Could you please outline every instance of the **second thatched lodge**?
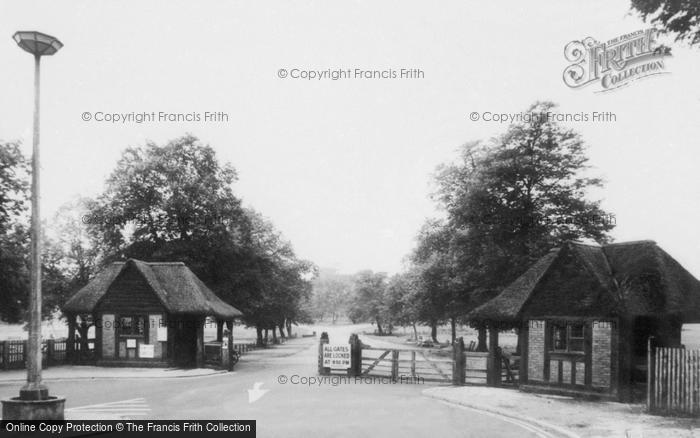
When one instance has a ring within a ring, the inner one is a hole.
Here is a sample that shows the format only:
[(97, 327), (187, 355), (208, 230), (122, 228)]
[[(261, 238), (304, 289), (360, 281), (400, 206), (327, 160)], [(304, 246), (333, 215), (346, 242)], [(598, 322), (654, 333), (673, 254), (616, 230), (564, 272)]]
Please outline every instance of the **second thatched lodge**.
[(632, 400), (634, 393), (644, 389), (649, 368), (647, 350), (649, 344), (662, 347), (681, 347), (681, 332), (683, 324), (700, 323), (700, 282), (653, 241), (639, 241), (598, 246), (569, 241), (543, 257), (497, 296), (472, 312), (469, 318), (489, 327), (490, 344), (496, 348), (499, 329), (519, 328), (519, 377), (521, 389), (595, 395), (623, 401)]
[(204, 362), (204, 340), (203, 331), (206, 317), (214, 317), (217, 322), (217, 340), (223, 349), (230, 348), (232, 340), (230, 335), (226, 341), (222, 338), (223, 325), (227, 324), (230, 330), (234, 319), (243, 315), (240, 311), (223, 301), (212, 291), (183, 263), (146, 262), (130, 259), (125, 262), (115, 262), (108, 266), (86, 285), (68, 300), (63, 309), (69, 321), (69, 348), (75, 345), (76, 319), (91, 321), (95, 327), (95, 361), (100, 365), (133, 366), (202, 366)]

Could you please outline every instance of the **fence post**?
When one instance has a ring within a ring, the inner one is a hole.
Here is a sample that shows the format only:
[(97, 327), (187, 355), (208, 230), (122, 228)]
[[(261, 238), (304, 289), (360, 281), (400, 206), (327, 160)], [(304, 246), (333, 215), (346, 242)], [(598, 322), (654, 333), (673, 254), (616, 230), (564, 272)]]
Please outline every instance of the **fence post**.
[(55, 354), (55, 340), (53, 339), (49, 339), (45, 342), (47, 342), (47, 353), (46, 366), (48, 367), (54, 364), (55, 362), (54, 358)]
[(318, 360), (318, 371), (319, 375), (330, 375), (330, 368), (326, 367), (323, 367), (323, 348), (324, 344), (329, 344), (329, 338), (327, 332), (322, 332), (319, 343)]
[(4, 370), (5, 369), (9, 369), (9, 359), (10, 345), (9, 341), (5, 340), (4, 342), (3, 340), (2, 361)]
[[(234, 321), (230, 320), (225, 322), (227, 331), (228, 331), (228, 335), (227, 339), (223, 339), (224, 342), (226, 342), (227, 350), (227, 371), (233, 371), (234, 366), (233, 362), (234, 348), (234, 344), (233, 331)], [(222, 325), (222, 336), (223, 334), (223, 323)]]
[(350, 376), (356, 377), (361, 375), (362, 363), (362, 344), (360, 340), (358, 335), (353, 333), (350, 337), (349, 340), (351, 351), (351, 366), (348, 372)]
[(495, 327), (489, 327), (488, 331), (489, 333), (489, 337), (488, 341), (489, 345), (487, 367), (487, 385), (498, 387), (501, 383), (501, 358), (498, 345), (498, 329)]
[(411, 351), (411, 369), (410, 367), (411, 373), (411, 377), (414, 378), (416, 377), (416, 353), (415, 351)]
[(652, 411), (654, 403), (653, 397), (654, 393), (653, 388), (654, 381), (653, 377), (655, 374), (653, 346), (653, 342), (654, 336), (649, 336), (647, 344), (647, 411)]
[(392, 361), (391, 378), (393, 382), (396, 382), (398, 378), (399, 366), (398, 357), (399, 359), (399, 351), (397, 350), (392, 350)]
[(461, 336), (453, 345), (453, 365), (452, 384), (460, 386), (465, 383), (465, 363), (464, 344), (463, 339)]

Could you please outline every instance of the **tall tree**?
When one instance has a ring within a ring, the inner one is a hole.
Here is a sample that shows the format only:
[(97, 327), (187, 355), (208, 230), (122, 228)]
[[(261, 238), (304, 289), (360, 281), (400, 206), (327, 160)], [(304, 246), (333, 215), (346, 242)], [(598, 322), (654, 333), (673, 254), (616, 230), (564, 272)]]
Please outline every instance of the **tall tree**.
[(29, 286), (27, 261), (29, 240), (27, 222), (28, 183), (29, 169), (28, 163), (21, 151), (19, 142), (0, 142), (0, 319), (9, 322), (20, 322), (24, 317), (26, 306), (27, 294)]
[[(570, 239), (588, 238), (601, 242), (608, 241), (607, 232), (614, 227), (612, 216), (601, 209), (598, 201), (591, 201), (586, 198), (589, 190), (602, 185), (601, 179), (585, 176), (588, 169), (584, 143), (577, 133), (558, 124), (547, 116), (556, 109), (552, 102), (537, 102), (525, 112), (534, 116), (529, 120), (511, 125), (503, 135), (489, 142), (471, 144), (464, 147), (461, 163), (442, 167), (438, 175), (439, 188), (437, 198), (445, 208), (459, 244), (453, 246), (461, 250), (456, 257), (480, 269), (467, 271), (483, 286), (504, 286), (552, 247)], [(467, 285), (476, 283), (472, 280), (464, 281)]]
[(418, 340), (417, 325), (420, 320), (420, 302), (419, 298), (420, 288), (420, 277), (414, 269), (413, 271), (396, 274), (390, 278), (386, 291), (386, 306), (387, 316), (395, 325), (408, 326), (412, 327), (414, 335), (414, 339)]
[(676, 41), (684, 41), (691, 45), (696, 45), (700, 44), (700, 3), (696, 0), (632, 0), (631, 8), (639, 13), (645, 21), (649, 21), (665, 33), (669, 33), (675, 36)]
[[(446, 211), (453, 241), (447, 247), (457, 266), (458, 278), (457, 282), (467, 308), (473, 308), (494, 295), (513, 280), (550, 249), (569, 239), (588, 238), (602, 243), (608, 241), (608, 231), (614, 227), (612, 216), (601, 209), (598, 201), (592, 201), (587, 198), (589, 189), (602, 186), (601, 180), (587, 175), (589, 169), (583, 141), (577, 133), (558, 124), (548, 115), (554, 112), (556, 106), (550, 102), (536, 102), (525, 113), (533, 115), (529, 120), (510, 125), (504, 134), (487, 142), (476, 142), (464, 146), (460, 163), (444, 166), (438, 171), (437, 181), (440, 188), (435, 195)], [(480, 348), (484, 348), (485, 331), (480, 327)]]
[[(424, 225), (418, 235), (418, 243), (411, 257), (415, 272), (420, 277), (419, 292), (416, 296), (419, 310), (419, 319), (431, 327), (431, 339), (437, 343), (437, 325), (449, 319), (454, 329), (457, 318), (465, 312), (463, 297), (458, 287), (457, 267), (450, 249), (454, 231), (443, 221), (429, 220)], [(455, 334), (453, 329), (453, 339)]]
[(19, 217), (27, 212), (28, 194), (28, 184), (30, 168), (27, 160), (22, 153), (18, 142), (0, 142), (0, 234), (7, 232), (18, 219)]
[(214, 150), (210, 146), (201, 144), (195, 136), (187, 135), (161, 146), (151, 142), (142, 147), (131, 147), (126, 150), (108, 180), (106, 190), (92, 210), (92, 216), (96, 223), (101, 223), (105, 241), (114, 248), (123, 250), (128, 240), (156, 247), (163, 242), (178, 240), (184, 241), (210, 237), (214, 234), (226, 232), (238, 225), (243, 217), (239, 199), (233, 194), (232, 185), (237, 179), (233, 166), (219, 164)]
[[(29, 221), (27, 206), (30, 171), (28, 163), (22, 154), (19, 143), (0, 143), (0, 319), (8, 322), (17, 323), (25, 321), (28, 302), (29, 282)], [(45, 235), (42, 256), (42, 316), (47, 319), (52, 318), (69, 293), (69, 278), (64, 270), (61, 255), (51, 238)]]
[(311, 264), (297, 258), (292, 248), (271, 223), (254, 211), (243, 209), (231, 186), (236, 179), (235, 169), (228, 164), (220, 165), (212, 147), (200, 143), (195, 137), (187, 135), (161, 146), (151, 143), (141, 147), (127, 149), (107, 182), (106, 190), (91, 207), (89, 216), (101, 242), (108, 248), (106, 262), (114, 258), (129, 257), (152, 261), (177, 260), (185, 262), (196, 274), (220, 296), (243, 312), (246, 323), (258, 329), (258, 342), (262, 343), (262, 330), (280, 330), (280, 334), (293, 323), (305, 318), (301, 304), (309, 294), (307, 277), (313, 269)]
[[(421, 277), (421, 292), (417, 296), (422, 319), (433, 327), (433, 339), (438, 323), (449, 320), (454, 328), (460, 317), (493, 296), (553, 247), (569, 239), (587, 238), (603, 243), (609, 240), (608, 233), (614, 226), (614, 218), (600, 208), (599, 202), (587, 199), (589, 189), (602, 186), (601, 179), (590, 177), (584, 143), (577, 133), (560, 125), (550, 117), (556, 107), (552, 102), (536, 102), (526, 112), (531, 118), (510, 125), (504, 134), (488, 141), (473, 142), (464, 146), (459, 162), (439, 167), (436, 177), (438, 189), (433, 197), (445, 211), (446, 221), (429, 221), (419, 233), (417, 246), (412, 255), (413, 267)], [(479, 349), (485, 349), (485, 327), (479, 324)]]

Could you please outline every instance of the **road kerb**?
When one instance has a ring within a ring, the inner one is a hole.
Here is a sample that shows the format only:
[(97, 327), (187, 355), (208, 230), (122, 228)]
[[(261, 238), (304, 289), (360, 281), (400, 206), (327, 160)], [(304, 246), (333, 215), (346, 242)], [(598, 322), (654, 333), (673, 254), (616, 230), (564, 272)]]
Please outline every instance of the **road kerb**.
[(437, 395), (430, 393), (431, 389), (422, 390), (422, 395), (437, 400), (461, 406), (478, 411), (480, 411), (530, 424), (537, 427), (551, 431), (568, 438), (580, 438), (580, 436), (570, 431), (558, 426), (532, 418), (515, 414), (502, 410), (480, 406), (475, 404), (466, 403), (462, 401), (455, 400), (448, 397)]
[[(60, 377), (44, 377), (41, 381), (48, 382), (81, 381), (96, 380), (126, 380), (149, 379), (179, 379), (205, 377), (222, 374), (226, 374), (231, 372), (224, 370), (212, 370), (212, 372), (204, 374), (195, 374), (191, 375), (183, 374), (167, 376), (167, 375), (160, 376), (152, 375), (145, 376), (131, 375), (126, 375), (120, 376), (116, 375), (94, 376), (80, 376), (72, 377), (68, 376)], [(0, 379), (0, 385), (26, 382), (26, 377), (22, 378)]]

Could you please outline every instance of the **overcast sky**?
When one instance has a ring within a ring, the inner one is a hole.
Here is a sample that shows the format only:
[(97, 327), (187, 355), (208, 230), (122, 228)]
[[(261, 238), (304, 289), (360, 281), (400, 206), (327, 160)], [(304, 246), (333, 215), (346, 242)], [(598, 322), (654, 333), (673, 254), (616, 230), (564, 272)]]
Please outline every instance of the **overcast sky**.
[[(596, 93), (594, 88), (570, 89), (562, 82), (565, 44), (588, 36), (603, 40), (648, 27), (629, 11), (629, 0), (468, 2), (362, 1), (167, 1), (130, 2), (104, 1), (3, 1), (0, 5), (0, 140), (22, 140), (28, 153), (31, 145), (32, 99), (32, 58), (10, 39), (15, 30), (38, 30), (59, 37), (66, 46), (54, 57), (43, 59), (42, 106), (43, 214), (49, 218), (61, 204), (79, 195), (97, 195), (124, 148), (151, 140), (161, 143), (190, 132), (215, 148), (221, 160), (233, 163), (241, 178), (234, 188), (243, 201), (269, 217), (294, 245), (300, 255), (320, 265), (350, 272), (365, 268), (398, 272), (423, 220), (438, 213), (429, 198), (431, 175), (437, 164), (454, 159), (461, 144), (503, 132), (505, 125), (468, 119), (471, 112), (520, 112), (536, 100), (554, 100), (563, 112), (613, 111), (615, 122), (570, 124), (585, 138), (593, 167), (607, 181), (605, 189), (594, 194), (617, 218), (616, 241), (653, 239), (700, 278), (700, 258), (699, 93), (700, 50), (675, 47), (666, 67), (670, 74), (648, 78), (611, 93)], [(422, 69), (423, 79), (307, 80), (277, 77), (279, 69)], [(113, 123), (82, 120), (82, 113), (225, 112), (229, 122)]]

